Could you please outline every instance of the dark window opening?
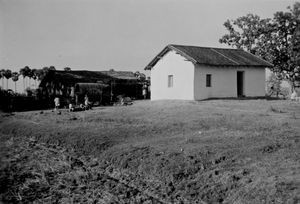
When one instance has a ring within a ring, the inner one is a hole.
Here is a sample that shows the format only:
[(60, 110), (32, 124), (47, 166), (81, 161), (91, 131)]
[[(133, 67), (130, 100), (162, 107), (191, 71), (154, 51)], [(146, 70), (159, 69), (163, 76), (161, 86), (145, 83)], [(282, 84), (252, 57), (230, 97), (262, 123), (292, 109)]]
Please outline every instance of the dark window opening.
[(206, 87), (211, 87), (211, 74), (207, 74), (206, 77)]
[(168, 87), (173, 87), (173, 75), (168, 75)]

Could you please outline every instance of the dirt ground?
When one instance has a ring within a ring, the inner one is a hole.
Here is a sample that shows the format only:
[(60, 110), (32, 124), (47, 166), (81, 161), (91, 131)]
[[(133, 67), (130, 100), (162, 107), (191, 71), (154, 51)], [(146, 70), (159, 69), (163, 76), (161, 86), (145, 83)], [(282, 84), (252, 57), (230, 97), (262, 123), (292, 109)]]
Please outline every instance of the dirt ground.
[(24, 112), (8, 114), (0, 113), (0, 184), (0, 201), (5, 202), (72, 203), (300, 203), (300, 103), (282, 100), (267, 101), (263, 100), (209, 100), (200, 102), (194, 101), (137, 101), (131, 106), (99, 107), (89, 111), (70, 113), (63, 109), (60, 114), (51, 110)]

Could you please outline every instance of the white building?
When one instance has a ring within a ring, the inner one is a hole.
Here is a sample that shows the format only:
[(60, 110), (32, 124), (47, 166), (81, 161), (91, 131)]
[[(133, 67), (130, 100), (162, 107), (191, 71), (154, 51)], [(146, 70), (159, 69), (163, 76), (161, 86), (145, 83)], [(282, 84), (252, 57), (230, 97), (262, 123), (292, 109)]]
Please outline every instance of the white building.
[(249, 53), (239, 49), (226, 49), (190, 46), (176, 45), (168, 45), (146, 66), (145, 70), (151, 70), (151, 100), (170, 99), (199, 100), (211, 98), (236, 97), (254, 97), (265, 96), (265, 68), (273, 65)]

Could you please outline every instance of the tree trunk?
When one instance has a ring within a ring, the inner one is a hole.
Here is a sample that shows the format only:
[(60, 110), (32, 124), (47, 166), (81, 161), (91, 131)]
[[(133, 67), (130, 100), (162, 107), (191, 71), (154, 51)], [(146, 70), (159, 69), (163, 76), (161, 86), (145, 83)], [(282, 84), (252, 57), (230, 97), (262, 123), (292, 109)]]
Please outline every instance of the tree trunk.
[(16, 80), (15, 83), (15, 94), (17, 92), (16, 89)]
[(291, 93), (293, 93), (295, 89), (295, 86), (294, 81), (290, 81), (291, 91)]
[(7, 87), (7, 91), (8, 89), (8, 78), (7, 81), (7, 85), (6, 83)]

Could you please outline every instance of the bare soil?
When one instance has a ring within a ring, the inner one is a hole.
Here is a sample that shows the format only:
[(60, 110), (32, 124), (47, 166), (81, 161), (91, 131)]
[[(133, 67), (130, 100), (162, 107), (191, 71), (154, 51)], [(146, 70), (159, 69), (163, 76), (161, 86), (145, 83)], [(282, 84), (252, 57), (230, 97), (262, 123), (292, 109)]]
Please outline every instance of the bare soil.
[(0, 114), (0, 201), (7, 203), (72, 203), (244, 203), (300, 203), (300, 103), (281, 100), (276, 101), (256, 100), (211, 100), (198, 102), (192, 101), (136, 101), (133, 106), (101, 107), (89, 111), (70, 113), (63, 109), (60, 114), (50, 110)]

